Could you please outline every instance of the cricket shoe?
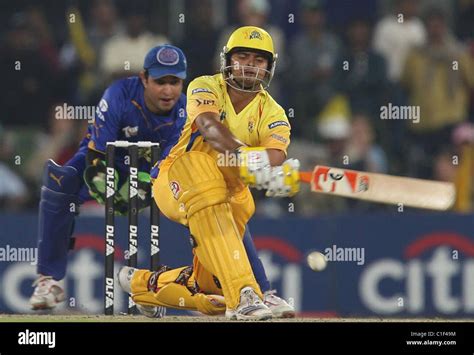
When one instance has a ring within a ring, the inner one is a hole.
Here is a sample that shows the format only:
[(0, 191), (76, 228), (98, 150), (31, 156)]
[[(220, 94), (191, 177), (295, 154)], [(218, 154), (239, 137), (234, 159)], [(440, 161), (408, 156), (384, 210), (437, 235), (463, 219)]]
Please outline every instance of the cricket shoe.
[(290, 305), (283, 299), (277, 296), (276, 295), (276, 290), (265, 291), (263, 301), (266, 306), (271, 310), (274, 318), (295, 318), (295, 312), (294, 308)]
[(166, 314), (166, 308), (161, 306), (153, 306), (136, 304), (136, 307), (141, 314), (149, 318), (163, 318)]
[[(117, 278), (119, 285), (125, 293), (131, 294), (131, 281), (134, 274), (138, 269), (132, 267), (122, 266), (117, 274)], [(144, 305), (136, 304), (136, 307), (139, 312), (149, 318), (163, 318), (166, 314), (166, 308), (161, 306), (156, 306)]]
[(29, 302), (33, 310), (39, 310), (52, 309), (56, 307), (56, 305), (64, 301), (65, 299), (65, 293), (61, 282), (55, 280), (50, 276), (42, 276), (41, 274), (32, 286), (35, 287), (33, 294), (30, 298)]
[(241, 290), (240, 297), (240, 304), (234, 309), (226, 309), (226, 318), (233, 320), (266, 320), (272, 318), (272, 311), (267, 307), (256, 293), (251, 287), (246, 287)]

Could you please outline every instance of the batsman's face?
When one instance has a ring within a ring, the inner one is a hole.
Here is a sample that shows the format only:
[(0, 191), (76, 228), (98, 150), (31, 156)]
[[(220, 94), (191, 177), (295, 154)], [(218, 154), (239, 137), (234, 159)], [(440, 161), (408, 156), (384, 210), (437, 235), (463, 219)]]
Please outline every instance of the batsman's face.
[(251, 87), (263, 81), (263, 80), (268, 72), (268, 59), (264, 56), (262, 54), (249, 51), (243, 51), (232, 54), (231, 58), (232, 72), (235, 81), (244, 88)]
[(174, 76), (165, 76), (165, 77), (154, 79), (150, 77), (142, 80), (145, 88), (144, 93), (147, 100), (146, 101), (148, 107), (152, 112), (159, 113), (165, 113), (171, 111), (174, 106), (178, 101), (183, 89), (183, 80)]

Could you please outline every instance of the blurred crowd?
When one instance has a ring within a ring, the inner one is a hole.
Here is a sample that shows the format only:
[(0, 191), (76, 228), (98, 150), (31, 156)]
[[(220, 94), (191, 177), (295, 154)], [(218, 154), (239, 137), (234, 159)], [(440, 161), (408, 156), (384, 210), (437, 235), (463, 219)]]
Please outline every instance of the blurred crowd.
[[(78, 2), (41, 1), (18, 1), (10, 5), (4, 4), (1, 16), (0, 72), (4, 87), (1, 97), (0, 130), (0, 211), (6, 212), (37, 208), (43, 163), (50, 157), (61, 165), (73, 155), (86, 131), (88, 120), (75, 117), (58, 119), (57, 107), (65, 105), (78, 106), (96, 106), (106, 86), (115, 79), (136, 74), (141, 69), (146, 51), (157, 44), (171, 43), (181, 47), (187, 56), (189, 68), (188, 81), (200, 75), (217, 73), (219, 69), (219, 54), (232, 30), (241, 25), (255, 25), (266, 29), (272, 35), (278, 55), (275, 77), (269, 91), (286, 111), (292, 126), (292, 140), (288, 155), (301, 159), (303, 169), (310, 169), (315, 164), (454, 182), (458, 189), (456, 211), (467, 212), (473, 211), (474, 135), (474, 0), (204, 0), (142, 1), (86, 0)], [(272, 200), (258, 197), (257, 213), (275, 217), (290, 210), (303, 215), (350, 211), (375, 211), (388, 207), (331, 197), (310, 196), (307, 187), (293, 200)]]

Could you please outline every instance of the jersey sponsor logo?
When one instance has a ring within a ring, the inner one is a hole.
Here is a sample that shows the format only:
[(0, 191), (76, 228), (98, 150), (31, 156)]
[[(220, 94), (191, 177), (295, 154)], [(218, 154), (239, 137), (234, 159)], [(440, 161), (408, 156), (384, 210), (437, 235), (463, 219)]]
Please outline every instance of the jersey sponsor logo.
[(288, 140), (282, 136), (277, 134), (271, 134), (271, 137), (285, 144), (286, 144)]
[(171, 181), (169, 185), (170, 185), (170, 188), (175, 199), (178, 200), (178, 196), (180, 192), (180, 187), (179, 183), (175, 181)]
[(137, 136), (138, 132), (138, 126), (132, 127), (129, 126), (122, 128), (122, 130), (127, 138), (129, 138), (133, 136)]
[(198, 103), (197, 106), (204, 105), (213, 105), (215, 104), (215, 100), (208, 100), (196, 99), (197, 103)]
[(179, 55), (178, 53), (175, 49), (167, 47), (163, 47), (158, 51), (156, 56), (159, 63), (163, 65), (171, 66), (176, 65), (179, 61)]
[(193, 89), (191, 93), (192, 95), (195, 94), (203, 92), (207, 93), (211, 93), (213, 92), (206, 88), (195, 88), (197, 89)]
[(260, 32), (259, 32), (255, 30), (250, 33), (249, 37), (250, 41), (252, 39), (257, 39), (262, 40), (262, 36), (261, 36)]
[(108, 104), (106, 100), (105, 99), (101, 99), (99, 103), (99, 107), (100, 111), (105, 112), (107, 112), (108, 108)]
[(268, 127), (270, 129), (272, 129), (279, 126), (285, 126), (289, 127), (289, 126), (288, 122), (284, 121), (276, 121), (274, 122), (269, 124)]

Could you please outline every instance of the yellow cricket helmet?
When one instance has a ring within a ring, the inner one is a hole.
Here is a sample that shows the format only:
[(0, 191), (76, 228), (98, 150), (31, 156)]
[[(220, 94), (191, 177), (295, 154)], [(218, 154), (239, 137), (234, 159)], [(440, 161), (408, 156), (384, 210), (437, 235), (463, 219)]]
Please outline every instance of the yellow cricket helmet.
[[(221, 71), (228, 84), (239, 90), (246, 91), (258, 91), (261, 89), (259, 84), (258, 88), (246, 89), (236, 84), (232, 79), (232, 70), (233, 66), (230, 62), (230, 58), (233, 53), (240, 51), (254, 51), (263, 54), (268, 60), (268, 66), (266, 72), (265, 78), (258, 83), (262, 84), (264, 89), (268, 88), (270, 82), (273, 77), (276, 65), (277, 55), (275, 52), (273, 41), (269, 33), (263, 29), (255, 26), (245, 26), (237, 29), (232, 33), (223, 49), (221, 53)], [(245, 79), (245, 76), (242, 71), (242, 75)]]

